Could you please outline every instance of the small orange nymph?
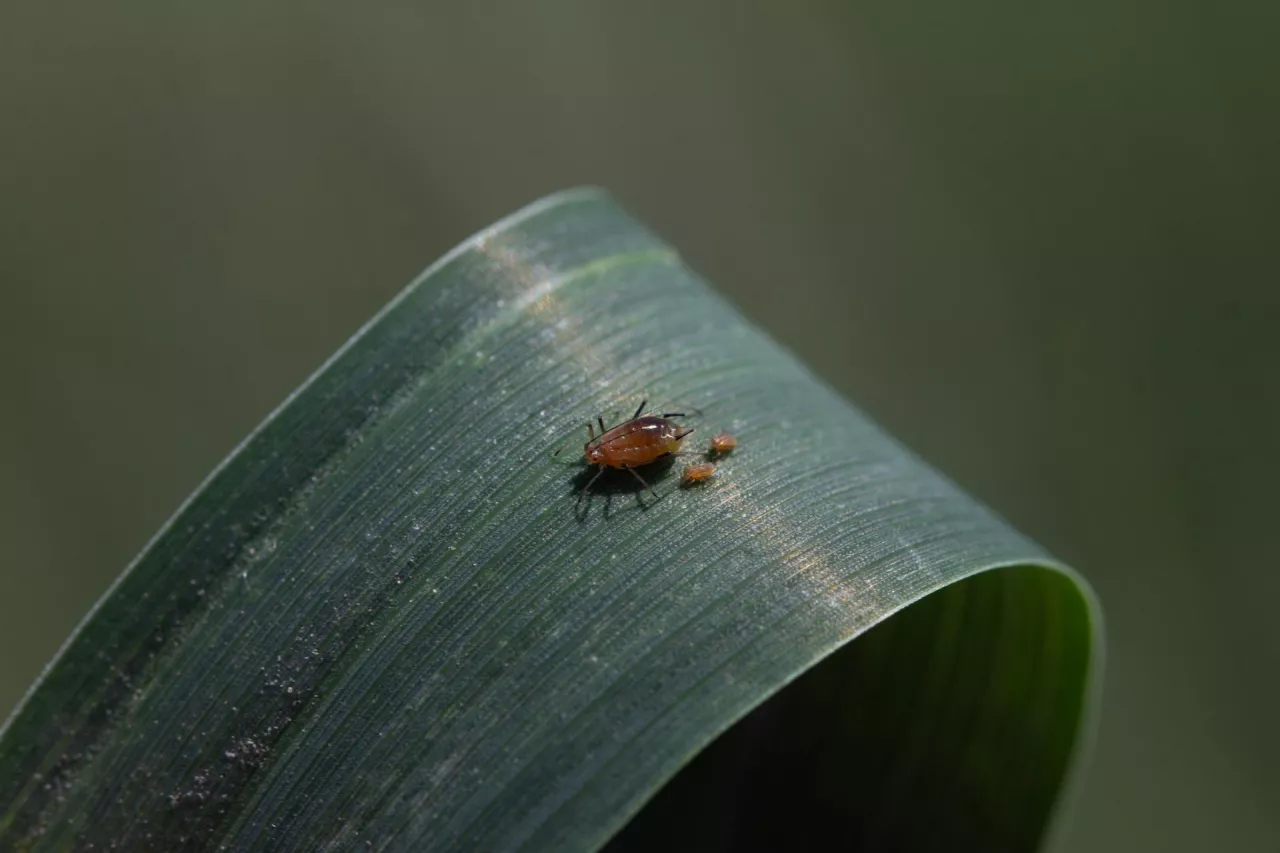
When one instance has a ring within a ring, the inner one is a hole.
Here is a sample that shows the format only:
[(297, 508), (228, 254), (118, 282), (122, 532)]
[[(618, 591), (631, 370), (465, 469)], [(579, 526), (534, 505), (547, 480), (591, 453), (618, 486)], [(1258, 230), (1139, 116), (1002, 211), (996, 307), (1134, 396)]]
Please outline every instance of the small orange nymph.
[(709, 479), (714, 475), (715, 467), (713, 464), (705, 462), (686, 466), (683, 471), (682, 476), (682, 482), (689, 485), (703, 482)]
[(712, 437), (710, 451), (713, 454), (726, 454), (732, 451), (737, 445), (737, 441), (734, 436), (726, 433), (722, 433)]

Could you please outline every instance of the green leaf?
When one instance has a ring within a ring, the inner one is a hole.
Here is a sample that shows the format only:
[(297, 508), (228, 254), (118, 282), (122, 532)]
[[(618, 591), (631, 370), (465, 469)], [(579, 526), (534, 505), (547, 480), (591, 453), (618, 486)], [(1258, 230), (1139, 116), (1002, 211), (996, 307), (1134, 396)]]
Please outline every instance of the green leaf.
[[(600, 847), (653, 799), (613, 842), (614, 849), (799, 849), (824, 837), (886, 849), (1032, 850), (1045, 833), (1083, 731), (1100, 657), (1098, 608), (1080, 580), (889, 438), (706, 287), (672, 251), (595, 190), (555, 195), (517, 213), (448, 254), (384, 309), (212, 474), (112, 587), (0, 732), (0, 849), (261, 850), (588, 850)], [(677, 466), (643, 468), (662, 496), (655, 501), (622, 471), (577, 498), (591, 472), (548, 461), (555, 444), (598, 412), (633, 407), (644, 397), (696, 405), (704, 423), (686, 447), (728, 430), (741, 440), (708, 484), (682, 490)]]

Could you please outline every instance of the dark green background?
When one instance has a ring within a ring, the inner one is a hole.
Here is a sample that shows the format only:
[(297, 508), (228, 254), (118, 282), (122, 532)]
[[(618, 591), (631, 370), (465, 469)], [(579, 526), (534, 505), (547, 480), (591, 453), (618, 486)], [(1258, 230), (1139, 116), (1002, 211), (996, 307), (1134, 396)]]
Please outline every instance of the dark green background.
[(1280, 597), (1277, 527), (1280, 423), (1280, 155), (1280, 4), (775, 2), (354, 4), (78, 4), (19, 0), (0, 11), (0, 705), (7, 710), (110, 580), (219, 459), (359, 325), (425, 265), (471, 232), (537, 196), (568, 185), (599, 183), (681, 249), (692, 264), (890, 430), (1094, 581), (1107, 609), (1110, 646), (1104, 712), (1093, 763), (1058, 850), (1273, 850), (1280, 846), (1280, 638), (1272, 614)]

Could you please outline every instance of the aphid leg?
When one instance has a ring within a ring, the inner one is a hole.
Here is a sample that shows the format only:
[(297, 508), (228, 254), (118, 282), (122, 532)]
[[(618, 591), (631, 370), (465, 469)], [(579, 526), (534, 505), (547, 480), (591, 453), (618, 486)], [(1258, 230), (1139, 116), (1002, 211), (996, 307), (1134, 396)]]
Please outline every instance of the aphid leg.
[(689, 429), (676, 435), (674, 439), (678, 441), (681, 440), (696, 430), (693, 428), (689, 428)]
[(625, 470), (629, 471), (642, 485), (651, 492), (655, 499), (659, 497), (658, 495), (651, 485), (647, 483), (644, 479), (638, 472), (628, 466)]
[(647, 403), (647, 399), (643, 399), (633, 416), (632, 420), (633, 420), (639, 417), (644, 409), (644, 408)]
[(594, 483), (605, 471), (605, 466), (601, 465), (596, 473), (583, 488), (579, 495), (577, 503), (580, 504), (583, 498)]

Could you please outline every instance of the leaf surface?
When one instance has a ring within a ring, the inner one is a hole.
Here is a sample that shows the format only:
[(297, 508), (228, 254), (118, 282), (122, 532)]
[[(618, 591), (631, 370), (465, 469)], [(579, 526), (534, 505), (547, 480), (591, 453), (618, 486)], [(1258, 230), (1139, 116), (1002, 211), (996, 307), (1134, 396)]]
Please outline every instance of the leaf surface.
[[(0, 732), (0, 849), (295, 850), (596, 850), (653, 800), (612, 842), (614, 849), (771, 849), (829, 836), (880, 849), (1033, 849), (1044, 834), (1081, 737), (1100, 657), (1097, 605), (1078, 578), (892, 440), (713, 293), (669, 248), (596, 190), (552, 195), (473, 237), (430, 268), (365, 327), (216, 470), (112, 587)], [(706, 485), (678, 489), (679, 464), (656, 463), (641, 470), (661, 494), (655, 501), (624, 471), (603, 478), (579, 501), (591, 470), (550, 460), (552, 452), (598, 412), (631, 412), (642, 398), (695, 405), (701, 423), (689, 449), (726, 430), (741, 442)]]

